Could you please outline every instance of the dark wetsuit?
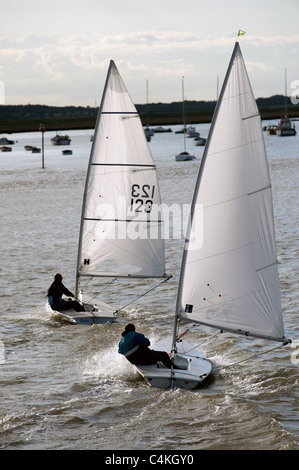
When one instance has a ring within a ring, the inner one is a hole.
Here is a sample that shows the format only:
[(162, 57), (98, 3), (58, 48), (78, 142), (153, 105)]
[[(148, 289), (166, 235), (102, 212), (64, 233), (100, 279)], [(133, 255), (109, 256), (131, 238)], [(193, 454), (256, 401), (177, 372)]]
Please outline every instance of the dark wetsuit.
[(150, 341), (143, 335), (134, 331), (125, 332), (125, 330), (122, 334), (122, 337), (119, 344), (118, 352), (126, 357), (132, 364), (139, 365), (145, 365), (154, 364), (160, 361), (168, 368), (171, 368), (173, 365), (167, 353), (163, 351), (157, 351), (149, 349)]
[(84, 307), (76, 300), (65, 300), (61, 298), (63, 294), (70, 297), (75, 297), (61, 282), (55, 281), (50, 285), (47, 295), (49, 303), (52, 309), (57, 311), (61, 311), (71, 309), (78, 311), (85, 311)]

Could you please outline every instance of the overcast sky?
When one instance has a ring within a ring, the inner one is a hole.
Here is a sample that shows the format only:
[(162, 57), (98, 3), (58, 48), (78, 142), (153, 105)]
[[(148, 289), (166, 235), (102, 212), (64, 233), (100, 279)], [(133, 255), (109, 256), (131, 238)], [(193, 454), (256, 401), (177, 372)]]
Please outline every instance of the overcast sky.
[(148, 81), (148, 102), (169, 102), (181, 100), (181, 77), (185, 77), (185, 98), (192, 100), (208, 100), (216, 98), (217, 75), (221, 86), (239, 29), (246, 31), (246, 35), (239, 39), (256, 99), (284, 93), (284, 75), (287, 68), (288, 95), (292, 93), (291, 83), (299, 78), (299, 0), (150, 0), (53, 0), (49, 1), (33, 0), (0, 0), (1, 23), (0, 42), (0, 78), (5, 90), (5, 104), (20, 104), (75, 105), (92, 106), (99, 105), (110, 59), (114, 60), (135, 104), (146, 103), (146, 81)]

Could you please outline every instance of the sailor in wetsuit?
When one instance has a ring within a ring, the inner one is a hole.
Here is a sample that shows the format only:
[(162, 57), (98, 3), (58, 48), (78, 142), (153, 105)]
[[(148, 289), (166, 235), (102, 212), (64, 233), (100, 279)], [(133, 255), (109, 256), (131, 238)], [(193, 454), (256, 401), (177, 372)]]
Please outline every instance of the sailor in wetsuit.
[(76, 300), (68, 299), (69, 300), (62, 299), (62, 296), (65, 295), (69, 297), (75, 297), (62, 283), (62, 274), (58, 273), (54, 275), (54, 280), (50, 286), (47, 293), (49, 305), (51, 306), (52, 310), (61, 311), (67, 310), (69, 309), (73, 309), (78, 312), (81, 311), (85, 311), (84, 307)]
[(139, 365), (144, 365), (155, 364), (160, 361), (168, 368), (172, 367), (177, 368), (172, 362), (167, 352), (161, 351), (157, 351), (149, 349), (150, 341), (142, 334), (136, 332), (134, 325), (129, 323), (125, 327), (122, 337), (119, 343), (118, 352), (126, 357), (132, 364)]

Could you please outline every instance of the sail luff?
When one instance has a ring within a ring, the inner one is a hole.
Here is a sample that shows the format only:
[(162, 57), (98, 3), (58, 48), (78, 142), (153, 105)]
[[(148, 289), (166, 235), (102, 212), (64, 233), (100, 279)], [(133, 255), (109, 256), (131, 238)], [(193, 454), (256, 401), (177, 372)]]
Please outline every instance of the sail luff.
[(210, 129), (203, 154), (198, 175), (192, 200), (187, 230), (186, 233), (185, 245), (184, 247), (180, 273), (177, 297), (176, 301), (175, 314), (173, 333), (173, 349), (175, 349), (176, 338), (177, 334), (178, 318), (180, 315), (181, 306), (181, 302), (183, 283), (184, 274), (186, 267), (187, 247), (188, 241), (190, 237), (194, 216), (196, 202), (199, 189), (207, 156), (208, 156), (211, 138), (213, 133), (213, 129), (215, 125), (218, 112), (225, 90), (226, 86), (234, 59), (239, 46), (238, 42), (236, 42), (221, 90), (219, 97), (217, 101), (215, 111), (214, 111)]
[[(279, 282), (276, 255), (271, 186), (260, 118), (239, 45), (236, 42), (213, 118), (194, 192), (184, 250), (176, 305), (175, 326), (179, 317), (224, 330), (233, 331), (237, 333), (284, 341), (283, 324), (280, 303)], [(197, 235), (201, 232), (201, 238)], [(176, 334), (174, 330), (174, 342)]]
[(92, 142), (92, 145), (89, 160), (86, 176), (85, 183), (83, 198), (81, 213), (79, 236), (78, 248), (77, 259), (76, 278), (75, 295), (77, 298), (78, 294), (79, 283), (80, 271), (80, 263), (82, 247), (82, 240), (84, 220), (85, 204), (86, 204), (88, 183), (95, 145), (99, 127), (100, 120), (101, 118), (103, 105), (105, 100), (106, 93), (110, 77), (112, 67), (114, 64), (113, 60), (110, 60), (109, 66), (107, 74), (103, 92), (101, 102), (97, 116), (95, 127), (94, 138)]

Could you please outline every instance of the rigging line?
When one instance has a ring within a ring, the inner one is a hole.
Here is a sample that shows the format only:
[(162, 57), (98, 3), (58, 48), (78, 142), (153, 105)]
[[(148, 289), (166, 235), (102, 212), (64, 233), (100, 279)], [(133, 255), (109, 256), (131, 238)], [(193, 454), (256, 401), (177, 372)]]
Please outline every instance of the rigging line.
[[(89, 299), (89, 303), (93, 301), (98, 301), (97, 296), (100, 294), (116, 280), (118, 279), (115, 276), (110, 282), (106, 283), (101, 291), (100, 291), (96, 293)], [(79, 301), (79, 303), (84, 305), (84, 301), (81, 301), (79, 298), (75, 297), (74, 298)], [(92, 277), (83, 285), (85, 286), (94, 278)]]
[[(214, 338), (216, 336), (220, 334), (221, 332), (222, 331), (218, 331), (211, 336), (207, 338), (203, 341), (199, 343), (192, 348), (185, 352), (186, 355), (194, 349), (195, 349), (207, 342)], [(188, 331), (187, 329), (186, 332)], [(185, 334), (184, 332), (183, 334)]]
[(111, 281), (105, 284), (102, 290), (101, 290), (92, 297), (93, 300), (95, 298), (100, 294), (108, 287), (116, 280), (117, 280), (117, 277), (114, 277)]
[(88, 280), (83, 284), (85, 285), (81, 287), (85, 288), (93, 278), (91, 275), (90, 279), (86, 279)]
[(247, 361), (251, 359), (255, 358), (273, 351), (289, 343), (290, 342), (286, 341), (275, 347), (271, 349), (258, 353), (240, 361), (236, 362), (222, 368), (220, 368), (219, 373), (224, 370), (229, 368)]
[(113, 313), (115, 314), (119, 312), (121, 310), (125, 308), (129, 305), (134, 302), (140, 298), (144, 296), (158, 287), (167, 281), (171, 278), (172, 278), (172, 274), (162, 281), (157, 285), (153, 287), (144, 293), (140, 295), (122, 307), (121, 307), (114, 312)]

